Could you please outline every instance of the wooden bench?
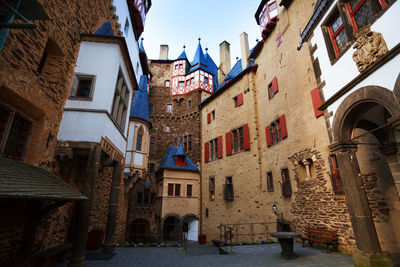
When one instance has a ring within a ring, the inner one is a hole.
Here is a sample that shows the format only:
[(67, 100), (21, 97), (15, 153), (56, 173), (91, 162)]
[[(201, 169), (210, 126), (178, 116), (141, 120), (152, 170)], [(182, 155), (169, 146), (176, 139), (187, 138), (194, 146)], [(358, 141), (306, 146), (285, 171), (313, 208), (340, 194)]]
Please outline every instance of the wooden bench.
[(43, 251), (34, 256), (33, 262), (32, 266), (35, 267), (43, 267), (52, 266), (59, 261), (63, 259), (64, 255), (68, 252), (72, 250), (73, 244), (74, 243), (64, 243), (62, 244), (54, 247)]
[(307, 228), (306, 230), (306, 234), (301, 237), (301, 238), (303, 242), (303, 247), (305, 246), (305, 242), (308, 241), (310, 246), (314, 246), (313, 245), (314, 242), (318, 243), (322, 243), (326, 245), (327, 247), (328, 253), (329, 251), (329, 246), (331, 246), (335, 249), (339, 248), (338, 247), (338, 237), (336, 231), (327, 229)]

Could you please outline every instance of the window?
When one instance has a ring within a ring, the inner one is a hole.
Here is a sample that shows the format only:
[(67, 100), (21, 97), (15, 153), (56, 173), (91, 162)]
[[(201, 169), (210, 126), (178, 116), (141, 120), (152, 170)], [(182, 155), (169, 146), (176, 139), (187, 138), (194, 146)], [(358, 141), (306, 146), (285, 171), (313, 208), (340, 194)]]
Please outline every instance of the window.
[(223, 157), (222, 148), (222, 136), (217, 137), (217, 138), (205, 143), (205, 162), (214, 161), (212, 160), (220, 159)]
[(215, 178), (213, 177), (209, 177), (209, 196), (211, 201), (215, 200)]
[(169, 88), (170, 86), (170, 80), (166, 80), (165, 83), (165, 87)]
[(165, 132), (170, 132), (170, 126), (166, 125), (165, 128)]
[(208, 84), (208, 80), (209, 82), (208, 77), (204, 77), (204, 81), (207, 85)]
[(239, 94), (233, 98), (234, 102), (234, 106), (235, 108), (241, 106), (243, 103), (243, 93), (241, 93)]
[(152, 197), (153, 193), (155, 195), (153, 192), (151, 195), (149, 189), (145, 189), (144, 191), (137, 191), (136, 194), (136, 204), (141, 205), (145, 205), (154, 204)]
[(184, 67), (184, 65), (183, 64), (179, 64), (179, 69), (183, 69)]
[(205, 217), (208, 218), (209, 216), (209, 211), (207, 207), (205, 210)]
[(125, 127), (127, 113), (129, 101), (130, 92), (126, 84), (121, 71), (120, 71), (118, 76), (117, 83), (115, 91), (111, 115), (119, 127), (124, 131)]
[(155, 171), (155, 163), (149, 163), (148, 166), (149, 172), (152, 173)]
[(272, 172), (268, 172), (267, 175), (267, 190), (268, 192), (272, 192), (274, 191), (274, 187), (273, 182)]
[(176, 158), (176, 165), (179, 166), (185, 166), (186, 164), (186, 157), (182, 155), (177, 155)]
[(124, 28), (125, 36), (128, 36), (129, 26), (129, 22), (127, 17), (126, 19)]
[(190, 84), (190, 80), (187, 80), (186, 82), (186, 86), (189, 86)]
[(187, 185), (187, 197), (192, 197), (192, 185)]
[(172, 104), (167, 104), (167, 111), (168, 113), (172, 113)]
[(173, 196), (174, 186), (174, 184), (168, 184), (168, 196)]
[(30, 134), (32, 123), (17, 112), (11, 110), (0, 104), (0, 154), (4, 156), (18, 160), (24, 157), (26, 148)]
[(209, 154), (210, 156), (209, 161), (215, 160), (217, 159), (218, 149), (218, 144), (217, 139), (213, 139), (215, 140), (211, 140), (209, 143), (210, 150)]
[(175, 184), (175, 196), (180, 196), (180, 189), (181, 185), (179, 184)]
[(192, 101), (190, 100), (188, 100), (187, 105), (188, 110), (190, 110), (192, 106)]
[(180, 142), (178, 145), (178, 138), (175, 138), (174, 141), (176, 144), (177, 147), (180, 143), (182, 143), (184, 151), (187, 152), (192, 151), (192, 135), (186, 135), (180, 138)]
[(178, 184), (174, 184), (170, 183), (168, 185), (168, 196), (180, 196), (180, 186), (182, 185)]
[(278, 16), (277, 4), (276, 1), (268, 1), (271, 3), (267, 3), (262, 10), (259, 16), (259, 22), (260, 26), (264, 27), (269, 23), (275, 18)]
[(156, 149), (156, 140), (154, 136), (153, 136), (151, 137), (150, 138), (150, 153), (155, 153)]
[(331, 177), (332, 187), (335, 194), (344, 194), (344, 191), (342, 181), (340, 175), (339, 166), (338, 168), (337, 160), (335, 155), (330, 155), (329, 160), (329, 161), (331, 168)]
[(184, 151), (187, 151), (187, 136), (184, 136), (183, 139), (183, 147)]
[(136, 141), (136, 151), (141, 151), (142, 145), (143, 132), (143, 128), (141, 127), (138, 132), (137, 138)]
[(278, 78), (274, 77), (270, 84), (268, 86), (268, 94), (270, 100), (278, 91), (278, 88), (277, 79)]
[(234, 192), (232, 178), (231, 176), (227, 177), (226, 178), (226, 183), (224, 185), (224, 199), (227, 201), (233, 201), (234, 199)]
[(171, 70), (170, 69), (170, 65), (167, 65), (166, 68), (167, 71)]
[(184, 87), (185, 85), (185, 81), (179, 81), (178, 86), (180, 87)]
[(269, 147), (276, 144), (280, 142), (284, 139), (287, 138), (287, 132), (285, 115), (281, 115), (277, 120), (273, 121), (270, 125), (266, 127), (266, 132), (267, 146)]
[(190, 80), (190, 83), (193, 84), (194, 82), (194, 78), (193, 76)]
[(177, 63), (174, 68), (176, 69), (174, 70), (178, 70), (179, 66)]
[(211, 111), (211, 119), (214, 120), (215, 120), (215, 110)]
[(192, 151), (192, 135), (189, 135), (188, 138), (188, 146), (187, 144), (188, 151), (185, 152)]
[(285, 168), (281, 170), (282, 182), (281, 187), (282, 185), (282, 196), (285, 198), (290, 198), (292, 194), (291, 182), (290, 181), (289, 172), (287, 168)]
[(376, 19), (378, 14), (382, 9), (386, 8), (388, 4), (386, 0), (351, 0), (347, 1), (339, 1), (337, 5), (329, 15), (326, 21), (324, 22), (322, 27), (328, 50), (328, 53), (333, 65), (335, 59), (339, 58), (347, 49), (355, 39), (355, 35), (360, 29), (369, 25)]
[(79, 100), (83, 99), (87, 100), (91, 100), (93, 95), (94, 85), (94, 76), (86, 75), (76, 75), (73, 80), (69, 95), (70, 100), (71, 99), (75, 99)]
[(226, 140), (226, 152), (227, 156), (232, 154), (239, 153), (239, 152), (249, 150), (250, 148), (249, 129), (248, 124), (243, 125), (243, 126), (233, 130), (232, 131), (225, 134)]

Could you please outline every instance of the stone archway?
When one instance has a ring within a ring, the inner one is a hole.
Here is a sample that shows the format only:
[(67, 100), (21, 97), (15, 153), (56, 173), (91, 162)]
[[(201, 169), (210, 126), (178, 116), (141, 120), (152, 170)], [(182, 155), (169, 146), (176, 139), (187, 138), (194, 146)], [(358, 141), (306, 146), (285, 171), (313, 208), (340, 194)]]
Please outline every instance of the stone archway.
[(184, 216), (182, 221), (185, 226), (185, 223), (188, 227), (188, 229), (187, 240), (194, 241), (198, 241), (198, 231), (199, 227), (198, 226), (199, 220), (197, 216), (193, 214), (189, 214)]
[(147, 220), (143, 219), (136, 219), (130, 223), (129, 232), (130, 230), (130, 241), (139, 242), (150, 242), (150, 234), (151, 236), (150, 229), (150, 224)]
[(359, 89), (347, 97), (340, 105), (335, 115), (333, 123), (333, 130), (335, 141), (330, 147), (331, 151), (335, 153), (340, 171), (352, 224), (357, 244), (357, 250), (354, 255), (355, 264), (378, 265), (390, 260), (383, 255), (390, 255), (394, 263), (399, 259), (400, 243), (400, 235), (396, 229), (400, 229), (400, 206), (399, 195), (396, 189), (394, 179), (400, 170), (400, 163), (398, 155), (399, 138), (400, 134), (397, 128), (400, 120), (400, 110), (399, 105), (392, 91), (378, 86), (368, 86)]
[(180, 217), (179, 215), (168, 215), (164, 217), (162, 226), (163, 226), (162, 230), (163, 236), (163, 241), (178, 241), (178, 243), (181, 239), (182, 231), (182, 226), (181, 222)]

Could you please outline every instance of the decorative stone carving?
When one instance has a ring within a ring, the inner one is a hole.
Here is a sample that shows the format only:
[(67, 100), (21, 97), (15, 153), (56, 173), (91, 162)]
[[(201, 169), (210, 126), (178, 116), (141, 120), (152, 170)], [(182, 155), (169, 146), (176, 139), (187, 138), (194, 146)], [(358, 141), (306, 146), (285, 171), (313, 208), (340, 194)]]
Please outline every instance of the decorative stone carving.
[(359, 32), (356, 39), (356, 42), (353, 47), (356, 50), (353, 55), (353, 59), (357, 66), (359, 71), (362, 72), (369, 66), (375, 62), (381, 57), (387, 53), (388, 49), (385, 41), (381, 33), (371, 31), (368, 27), (366, 29)]

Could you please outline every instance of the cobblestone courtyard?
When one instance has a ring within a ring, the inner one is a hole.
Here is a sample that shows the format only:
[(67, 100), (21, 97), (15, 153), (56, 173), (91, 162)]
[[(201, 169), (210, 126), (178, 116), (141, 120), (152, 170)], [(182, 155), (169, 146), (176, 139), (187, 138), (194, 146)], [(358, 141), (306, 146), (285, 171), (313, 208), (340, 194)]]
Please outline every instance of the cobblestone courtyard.
[[(301, 244), (295, 243), (295, 253), (300, 257), (290, 261), (282, 259), (280, 256), (281, 249), (279, 244), (247, 246), (238, 246), (234, 247), (234, 255), (219, 255), (218, 248), (208, 245), (200, 245), (197, 243), (190, 243), (187, 250), (187, 254), (184, 253), (183, 248), (117, 248), (114, 256), (106, 261), (107, 255), (102, 255), (96, 252), (87, 253), (86, 267), (111, 266), (214, 266), (339, 266), (343, 267), (348, 266), (354, 266), (352, 257), (350, 256), (335, 252), (326, 253), (326, 249), (320, 248), (315, 249), (307, 247), (303, 248)], [(67, 266), (65, 262), (64, 264), (58, 264), (57, 267)]]

